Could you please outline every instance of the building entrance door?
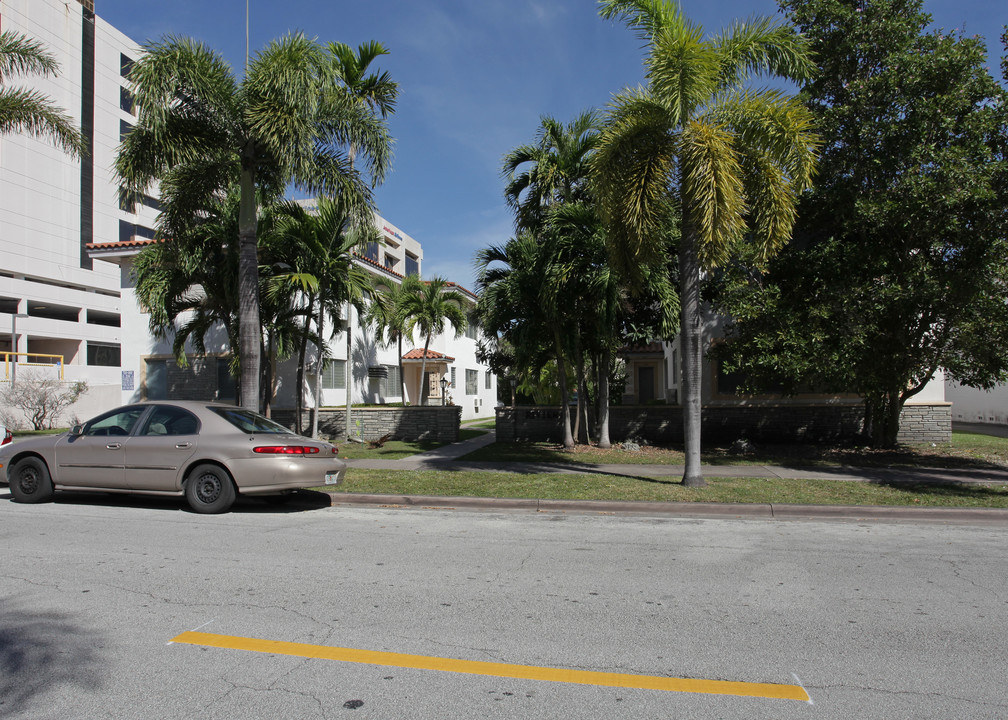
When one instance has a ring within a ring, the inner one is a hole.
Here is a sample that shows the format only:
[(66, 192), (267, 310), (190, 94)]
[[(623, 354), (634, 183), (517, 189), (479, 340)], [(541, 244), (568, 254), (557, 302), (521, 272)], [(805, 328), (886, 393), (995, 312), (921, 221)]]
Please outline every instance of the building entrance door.
[(655, 400), (654, 376), (654, 368), (648, 366), (638, 368), (638, 402), (641, 404), (649, 403)]

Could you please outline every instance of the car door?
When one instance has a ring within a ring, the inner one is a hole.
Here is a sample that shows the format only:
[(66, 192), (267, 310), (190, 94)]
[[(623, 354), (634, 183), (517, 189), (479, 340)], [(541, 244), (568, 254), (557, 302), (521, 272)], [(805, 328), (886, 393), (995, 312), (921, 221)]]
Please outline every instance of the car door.
[(172, 492), (180, 489), (180, 475), (186, 463), (196, 451), (198, 443), (200, 424), (195, 415), (183, 408), (171, 405), (156, 405), (126, 444), (125, 469), (126, 482), (131, 489), (149, 492)]
[(92, 419), (82, 427), (80, 434), (69, 434), (58, 442), (55, 449), (57, 484), (68, 487), (126, 489), (125, 476), (125, 448), (130, 434), (138, 421), (149, 408), (143, 406), (126, 406), (109, 412)]

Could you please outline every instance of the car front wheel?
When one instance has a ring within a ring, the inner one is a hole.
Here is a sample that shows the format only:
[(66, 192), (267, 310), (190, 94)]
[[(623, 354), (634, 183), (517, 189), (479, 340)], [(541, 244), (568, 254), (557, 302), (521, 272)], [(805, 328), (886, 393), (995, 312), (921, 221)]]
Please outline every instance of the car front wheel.
[(51, 499), (54, 491), (52, 481), (47, 466), (39, 457), (28, 457), (17, 462), (12, 471), (10, 478), (10, 491), (15, 501), (23, 503), (36, 503), (45, 502)]
[(194, 512), (208, 514), (225, 512), (232, 506), (236, 497), (235, 487), (228, 473), (219, 466), (208, 464), (204, 464), (196, 467), (190, 474), (185, 489), (186, 500)]

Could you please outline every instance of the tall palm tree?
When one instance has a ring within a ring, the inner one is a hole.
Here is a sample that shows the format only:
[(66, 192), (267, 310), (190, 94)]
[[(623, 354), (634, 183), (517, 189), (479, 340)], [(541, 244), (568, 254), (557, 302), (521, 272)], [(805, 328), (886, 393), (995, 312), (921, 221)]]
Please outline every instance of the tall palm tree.
[(799, 81), (809, 77), (814, 69), (805, 41), (790, 27), (766, 18), (737, 23), (719, 35), (704, 38), (703, 29), (689, 20), (673, 0), (600, 0), (602, 17), (622, 19), (645, 42), (647, 87), (624, 91), (614, 98), (599, 149), (594, 158), (597, 190), (614, 253), (623, 255), (628, 266), (662, 255), (655, 243), (672, 212), (680, 215), (679, 261), (685, 462), (684, 485), (703, 485), (700, 463), (701, 379), (703, 357), (700, 306), (701, 273), (727, 261), (739, 242), (755, 242), (759, 259), (765, 261), (790, 238), (798, 194), (808, 186), (814, 168), (817, 144), (809, 112), (793, 98), (777, 90), (747, 90), (746, 83), (755, 73)]
[(402, 314), (405, 319), (405, 331), (411, 335), (417, 330), (424, 339), (424, 345), (421, 366), (420, 381), (421, 385), (418, 399), (422, 402), (427, 355), (431, 339), (445, 331), (446, 322), (452, 326), (458, 338), (467, 328), (466, 314), (463, 309), (464, 297), (457, 291), (449, 289), (449, 284), (444, 278), (436, 277), (424, 282), (418, 276), (410, 275), (403, 280)]
[(385, 122), (349, 96), (340, 83), (334, 54), (301, 34), (292, 34), (273, 42), (253, 58), (240, 82), (220, 55), (192, 39), (170, 37), (145, 45), (143, 57), (130, 69), (129, 78), (140, 109), (137, 125), (121, 145), (115, 168), (126, 192), (142, 191), (159, 180), (162, 199), (161, 230), (166, 237), (172, 237), (174, 228), (199, 215), (216, 194), (233, 183), (240, 187), (238, 284), (242, 405), (258, 407), (261, 333), (258, 291), (257, 216), (259, 201), (279, 196), (289, 184), (312, 194), (371, 199), (368, 184), (348, 160), (348, 145), (365, 155), (371, 184), (382, 181), (390, 163), (391, 142)]
[(23, 88), (5, 88), (1, 85), (7, 79), (21, 75), (40, 75), (44, 77), (52, 77), (58, 74), (59, 66), (52, 54), (47, 51), (42, 44), (23, 35), (10, 31), (5, 31), (0, 34), (0, 135), (23, 133), (34, 137), (46, 139), (72, 156), (80, 156), (87, 151), (85, 140), (71, 118), (42, 93), (36, 90)]
[[(364, 301), (374, 295), (370, 274), (353, 260), (353, 251), (365, 243), (374, 240), (377, 233), (370, 221), (370, 211), (361, 212), (357, 202), (349, 201), (346, 197), (332, 198), (319, 196), (314, 213), (295, 201), (280, 205), (273, 232), (280, 238), (286, 238), (302, 247), (307, 256), (305, 263), (315, 281), (312, 286), (315, 334), (318, 340), (319, 368), (316, 374), (314, 392), (316, 410), (313, 414), (311, 435), (315, 437), (318, 431), (318, 408), (321, 402), (321, 380), (327, 342), (326, 319), (331, 320), (334, 335), (338, 323), (341, 307), (345, 304), (363, 309)], [(349, 354), (346, 361), (348, 391), (352, 385), (351, 360)], [(349, 323), (346, 332), (350, 332)]]
[[(566, 125), (549, 116), (542, 116), (536, 143), (519, 146), (505, 156), (501, 170), (506, 179), (505, 198), (515, 214), (515, 226), (518, 233), (528, 232), (539, 242), (560, 254), (565, 244), (561, 228), (550, 225), (550, 213), (565, 205), (588, 199), (589, 159), (598, 141), (598, 121), (596, 113), (587, 110)], [(558, 258), (540, 256), (537, 261), (540, 265), (541, 277), (549, 276), (552, 281), (539, 285), (542, 308), (554, 318), (549, 327), (554, 343), (561, 396), (561, 417), (564, 447), (573, 450), (574, 440), (571, 425), (567, 364), (565, 358), (568, 346), (572, 344), (570, 334), (576, 327), (562, 317), (565, 311), (576, 307), (580, 298), (571, 297), (572, 281), (577, 280), (566, 270), (569, 266), (555, 262)]]
[[(337, 76), (348, 98), (361, 110), (384, 119), (394, 111), (398, 95), (398, 86), (387, 72), (367, 74), (368, 69), (374, 60), (390, 52), (380, 43), (375, 41), (360, 43), (356, 54), (351, 47), (343, 43), (330, 43), (328, 47), (333, 57)], [(346, 408), (345, 412), (346, 436), (350, 436), (351, 426), (352, 387), (348, 379), (346, 391)], [(348, 304), (346, 311), (347, 325), (346, 331), (347, 358), (352, 357), (351, 309)], [(349, 164), (353, 170), (357, 149), (352, 140), (349, 145)]]

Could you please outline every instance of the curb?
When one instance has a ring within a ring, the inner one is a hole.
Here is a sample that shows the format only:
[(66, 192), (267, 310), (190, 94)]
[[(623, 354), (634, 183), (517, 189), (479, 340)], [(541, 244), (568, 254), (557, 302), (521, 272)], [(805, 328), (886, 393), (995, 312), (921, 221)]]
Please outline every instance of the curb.
[(972, 508), (881, 506), (697, 503), (647, 502), (639, 501), (587, 501), (449, 496), (430, 496), (328, 492), (332, 506), (359, 506), (448, 510), (508, 511), (638, 516), (642, 515), (693, 518), (788, 520), (828, 520), (841, 521), (932, 522), (961, 525), (1008, 525), (1008, 509), (992, 508)]

